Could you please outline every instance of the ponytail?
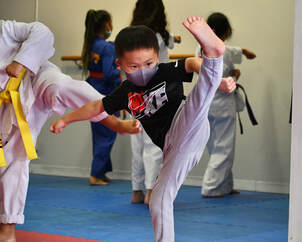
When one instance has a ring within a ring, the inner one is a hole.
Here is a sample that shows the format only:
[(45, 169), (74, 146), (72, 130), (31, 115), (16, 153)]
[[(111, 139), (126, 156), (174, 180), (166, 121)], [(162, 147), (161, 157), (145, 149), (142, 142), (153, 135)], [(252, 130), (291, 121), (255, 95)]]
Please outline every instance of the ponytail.
[(95, 39), (96, 39), (100, 32), (104, 31), (106, 23), (110, 21), (111, 20), (111, 16), (110, 15), (107, 11), (103, 10), (89, 10), (86, 15), (85, 24), (84, 44), (83, 45), (82, 52), (83, 74), (87, 76), (89, 61), (91, 56), (92, 46)]

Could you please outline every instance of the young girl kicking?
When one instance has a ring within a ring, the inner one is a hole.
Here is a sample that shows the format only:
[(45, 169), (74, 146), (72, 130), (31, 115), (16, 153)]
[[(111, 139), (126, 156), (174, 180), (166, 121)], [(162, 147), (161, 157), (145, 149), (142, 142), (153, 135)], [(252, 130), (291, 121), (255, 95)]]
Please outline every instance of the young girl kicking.
[[(121, 69), (125, 71), (128, 79), (117, 89), (111, 94), (100, 100), (92, 102), (54, 122), (50, 128), (52, 132), (59, 133), (65, 127), (72, 122), (89, 119), (105, 110), (111, 114), (119, 110), (126, 109), (136, 118), (140, 120), (144, 128), (154, 143), (163, 150), (163, 165), (152, 192), (150, 203), (150, 208), (156, 241), (174, 241), (174, 230), (173, 203), (179, 189), (189, 172), (199, 161), (209, 137), (209, 128), (208, 113), (210, 104), (222, 79), (223, 54), (225, 49), (224, 43), (214, 33), (201, 17), (189, 17), (183, 24), (195, 37), (204, 50), (203, 59), (197, 58), (189, 58), (175, 62), (158, 65), (158, 58), (159, 48), (156, 36), (153, 31), (144, 26), (128, 27), (122, 30), (117, 36), (115, 42), (116, 52)], [(192, 80), (193, 71), (199, 73), (199, 80), (189, 95), (185, 100), (183, 92), (183, 82)]]
[[(54, 65), (47, 61), (54, 53), (53, 43), (54, 39), (50, 30), (42, 24), (37, 22), (29, 24), (10, 21), (0, 21), (0, 94), (5, 90), (10, 77), (18, 77), (24, 67), (28, 70), (21, 83), (19, 90), (23, 112), (29, 126), (34, 144), (43, 125), (50, 116), (54, 113), (62, 115), (68, 107), (75, 109), (89, 102), (102, 99), (102, 96), (87, 83), (80, 81), (76, 81), (65, 75)], [(0, 150), (5, 158), (5, 162), (0, 160), (7, 165), (0, 168), (0, 241), (15, 241), (15, 223), (21, 224), (25, 221), (23, 213), (25, 204), (29, 175), (29, 160), (26, 154), (20, 131), (14, 112), (12, 104), (8, 103), (3, 103), (0, 108), (0, 135), (2, 134), (3, 150), (0, 145)], [(136, 133), (140, 130), (138, 121), (129, 121), (123, 122), (112, 116), (108, 116), (105, 112), (101, 112), (90, 119), (94, 121), (99, 121), (118, 132), (125, 132)], [(0, 159), (4, 159), (1, 155)]]

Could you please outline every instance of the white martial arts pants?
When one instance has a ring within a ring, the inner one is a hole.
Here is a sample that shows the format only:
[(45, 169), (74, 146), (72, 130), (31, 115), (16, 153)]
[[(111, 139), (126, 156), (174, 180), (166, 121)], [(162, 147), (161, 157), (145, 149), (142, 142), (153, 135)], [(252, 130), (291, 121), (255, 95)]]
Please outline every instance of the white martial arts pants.
[(180, 187), (183, 183), (188, 173), (199, 161), (203, 152), (209, 137), (210, 130), (209, 126), (208, 115), (209, 107), (216, 91), (221, 81), (222, 75), (223, 58), (208, 58), (204, 56), (202, 65), (198, 81), (184, 103), (179, 108), (173, 119), (170, 129), (166, 135), (163, 156), (163, 166), (160, 172), (152, 193), (150, 203), (150, 209), (154, 231), (155, 241), (170, 242), (174, 242), (174, 228), (173, 203)]
[(142, 127), (142, 132), (135, 135), (131, 135), (132, 159), (132, 187), (133, 191), (137, 191), (147, 189), (153, 189), (154, 184), (160, 170), (162, 161), (162, 153), (161, 149), (154, 144), (151, 139)]
[(234, 93), (228, 94), (217, 93), (210, 108), (209, 115), (208, 117), (210, 122), (210, 137), (207, 144), (207, 148), (210, 158), (204, 175), (202, 189), (202, 194), (211, 196), (224, 195), (229, 194), (233, 188), (233, 179), (232, 168), (234, 159), (235, 149), (236, 127), (236, 107)]
[[(61, 73), (59, 69), (52, 65), (41, 69), (36, 80), (33, 83), (33, 90), (35, 97), (34, 103), (27, 118), (31, 131), (34, 142), (35, 142), (42, 127), (49, 117), (55, 112), (62, 115), (67, 107), (74, 109), (78, 108), (91, 101), (102, 99), (102, 95), (85, 82), (81, 81), (75, 81), (68, 76)], [(4, 151), (7, 163), (7, 167), (0, 167), (0, 223), (16, 223), (20, 224), (24, 223), (24, 217), (23, 213), (25, 204), (29, 177), (29, 162), (26, 156), (24, 147), (18, 127), (14, 127), (9, 135), (3, 135), (3, 143), (8, 142), (4, 147)], [(100, 120), (107, 116), (104, 112), (95, 119)], [(4, 112), (5, 104), (0, 111), (0, 115)]]

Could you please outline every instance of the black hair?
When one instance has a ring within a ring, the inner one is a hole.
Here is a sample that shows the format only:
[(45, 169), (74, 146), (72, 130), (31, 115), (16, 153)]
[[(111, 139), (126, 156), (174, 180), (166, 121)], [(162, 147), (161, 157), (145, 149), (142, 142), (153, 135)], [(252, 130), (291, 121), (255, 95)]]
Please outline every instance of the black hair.
[(221, 39), (224, 37), (226, 39), (230, 38), (232, 35), (232, 28), (227, 17), (223, 14), (218, 12), (215, 12), (208, 17), (207, 22), (210, 27), (214, 30), (216, 35)]
[(153, 49), (157, 54), (159, 51), (159, 47), (156, 35), (155, 34), (151, 29), (145, 26), (141, 25), (139, 26), (133, 26), (127, 27), (121, 30), (116, 37), (115, 42), (115, 52), (118, 58), (122, 57), (124, 53), (124, 52), (136, 50), (141, 49)]
[(170, 35), (168, 30), (167, 29), (167, 23), (164, 4), (163, 4), (162, 0), (137, 0), (135, 8), (133, 12), (133, 18), (130, 25), (132, 26), (141, 25), (145, 25), (150, 28), (156, 33), (159, 33), (163, 39), (167, 47), (169, 44), (169, 37)]
[(93, 43), (96, 38), (99, 34), (101, 32), (105, 31), (106, 22), (107, 23), (111, 21), (111, 16), (107, 11), (103, 10), (89, 10), (86, 15), (85, 24), (85, 29), (84, 42), (82, 52), (83, 74), (87, 74), (88, 66), (91, 55), (91, 51)]

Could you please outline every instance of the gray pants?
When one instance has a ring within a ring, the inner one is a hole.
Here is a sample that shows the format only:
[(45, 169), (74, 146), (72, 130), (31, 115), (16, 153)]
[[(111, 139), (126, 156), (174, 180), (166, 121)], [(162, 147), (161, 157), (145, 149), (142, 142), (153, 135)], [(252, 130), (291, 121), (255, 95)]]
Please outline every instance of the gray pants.
[(233, 99), (234, 103), (225, 108), (227, 110), (219, 112), (211, 112), (212, 106), (209, 113), (210, 129), (211, 131), (209, 140), (207, 144), (207, 149), (210, 156), (207, 168), (204, 175), (202, 189), (202, 194), (211, 196), (224, 195), (228, 194), (232, 191), (233, 187), (233, 179), (232, 168), (234, 159), (235, 149), (236, 127), (236, 116), (235, 103), (234, 95), (230, 95), (220, 101), (226, 105), (226, 99)]
[(160, 172), (152, 193), (150, 203), (150, 209), (154, 231), (155, 241), (174, 242), (174, 227), (173, 204), (179, 189), (189, 172), (199, 161), (206, 145), (209, 137), (210, 130), (208, 118), (208, 114), (209, 108), (215, 93), (221, 81), (222, 75), (223, 57), (213, 59), (204, 57), (203, 62), (198, 81), (184, 103), (179, 108), (175, 115), (170, 128), (166, 136), (163, 154), (163, 166)]

